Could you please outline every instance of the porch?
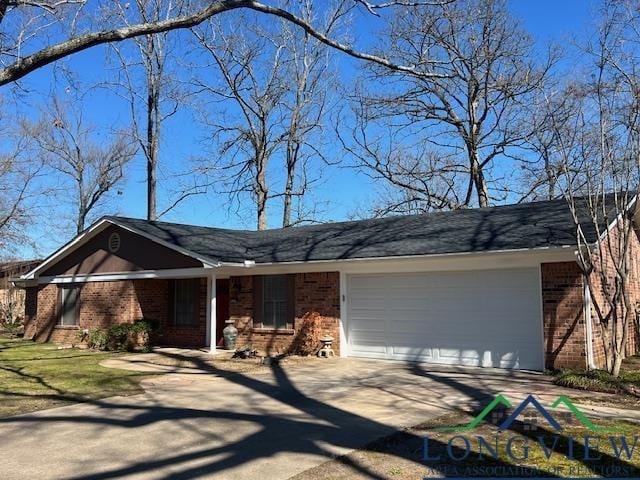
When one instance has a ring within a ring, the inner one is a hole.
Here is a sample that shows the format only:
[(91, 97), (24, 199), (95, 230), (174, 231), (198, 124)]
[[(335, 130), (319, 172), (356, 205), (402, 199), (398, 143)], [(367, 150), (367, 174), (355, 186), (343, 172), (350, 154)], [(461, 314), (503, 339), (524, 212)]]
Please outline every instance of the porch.
[(275, 354), (291, 352), (290, 348), (300, 337), (303, 317), (310, 312), (320, 313), (322, 334), (333, 336), (336, 355), (340, 353), (340, 321), (339, 272), (315, 272), (274, 275), (216, 275), (211, 268), (157, 270), (153, 272), (132, 272), (124, 274), (94, 274), (50, 279), (48, 283), (27, 289), (27, 318), (24, 337), (38, 341), (49, 341), (67, 345), (79, 344), (79, 333), (96, 329), (105, 329), (118, 324), (147, 320), (157, 327), (158, 334), (155, 342), (157, 346), (202, 349), (212, 353), (224, 345), (223, 332), (226, 320), (232, 320), (238, 329), (237, 346), (250, 345), (263, 354)]
[(142, 320), (147, 320), (157, 327), (157, 345), (164, 346), (205, 349), (210, 352), (223, 345), (222, 331), (229, 316), (229, 279), (216, 279), (214, 275), (203, 276), (193, 276), (197, 273), (202, 274), (202, 268), (198, 272), (156, 272), (153, 278), (139, 278), (134, 274), (128, 274), (127, 278), (91, 280), (74, 278), (75, 281), (54, 282), (27, 289), (25, 337), (38, 341), (50, 341), (62, 344), (77, 344), (80, 332), (108, 328), (114, 325)]

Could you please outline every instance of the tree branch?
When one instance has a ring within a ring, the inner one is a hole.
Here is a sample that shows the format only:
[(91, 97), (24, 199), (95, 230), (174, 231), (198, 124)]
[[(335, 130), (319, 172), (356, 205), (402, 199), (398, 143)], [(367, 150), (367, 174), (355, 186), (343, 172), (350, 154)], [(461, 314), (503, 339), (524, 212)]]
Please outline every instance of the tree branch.
[(385, 58), (370, 54), (359, 52), (351, 47), (330, 38), (299, 17), (281, 8), (273, 7), (252, 0), (224, 0), (213, 3), (207, 7), (193, 14), (160, 21), (139, 24), (112, 30), (108, 30), (82, 35), (42, 49), (37, 52), (20, 59), (0, 70), (0, 86), (16, 81), (37, 69), (73, 54), (98, 45), (121, 41), (140, 36), (194, 27), (206, 20), (218, 14), (236, 9), (245, 8), (284, 19), (298, 26), (322, 43), (356, 58), (372, 62), (394, 70), (423, 78), (447, 78), (445, 74), (418, 71), (414, 66), (398, 65)]

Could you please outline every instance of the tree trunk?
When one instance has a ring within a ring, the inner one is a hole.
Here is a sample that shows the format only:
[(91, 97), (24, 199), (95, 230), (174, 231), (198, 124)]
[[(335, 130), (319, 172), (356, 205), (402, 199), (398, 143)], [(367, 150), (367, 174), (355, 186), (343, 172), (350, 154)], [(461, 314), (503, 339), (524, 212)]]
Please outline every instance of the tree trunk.
[(80, 234), (84, 229), (84, 227), (86, 219), (86, 210), (82, 204), (79, 208), (77, 219), (77, 234)]
[(555, 175), (553, 170), (549, 164), (548, 158), (545, 158), (545, 169), (547, 180), (548, 187), (548, 191), (547, 200), (551, 200), (555, 199), (556, 193), (556, 180)]
[[(146, 147), (147, 167), (147, 220), (157, 220), (157, 171), (160, 129), (159, 95), (158, 74), (153, 71), (153, 67), (148, 64), (147, 69), (147, 143)], [(148, 58), (153, 59), (154, 41), (151, 35), (147, 40), (147, 46)]]
[(257, 170), (256, 174), (257, 218), (257, 230), (265, 230), (268, 228), (267, 217), (267, 210), (268, 190), (266, 180), (266, 160), (262, 157), (257, 160), (256, 166)]
[(478, 169), (475, 176), (475, 183), (478, 196), (478, 203), (481, 208), (489, 206), (489, 200), (488, 191), (485, 178), (483, 173), (481, 169)]
[(283, 216), (283, 228), (291, 226), (291, 219), (292, 197), (294, 183), (295, 173), (295, 165), (293, 161), (289, 160), (287, 162), (287, 177), (285, 185), (284, 195)]
[(151, 155), (147, 157), (147, 220), (157, 220), (156, 194), (156, 185), (157, 155)]
[(477, 193), (479, 207), (483, 208), (489, 206), (488, 191), (486, 180), (479, 162), (478, 155), (473, 146), (469, 147), (470, 170), (471, 177)]
[[(620, 328), (621, 328), (621, 337), (619, 342), (617, 342), (614, 355), (614, 360), (611, 372), (612, 376), (616, 378), (619, 376), (622, 363), (626, 356), (626, 347), (628, 336), (629, 323), (633, 309), (633, 306), (629, 295), (629, 291), (625, 272), (625, 274), (620, 275), (623, 276), (621, 283), (623, 306), (623, 316)], [(615, 322), (614, 329), (618, 329), (618, 322)]]
[(258, 193), (257, 208), (257, 230), (266, 230), (268, 227), (267, 220), (266, 199), (266, 195), (261, 192)]
[(291, 227), (291, 205), (292, 203), (291, 190), (285, 190), (284, 200), (283, 215), (283, 228)]
[(76, 225), (76, 233), (79, 234), (84, 230), (84, 224), (86, 219), (87, 211), (87, 203), (85, 194), (84, 189), (84, 175), (82, 169), (77, 169), (76, 172), (77, 176), (76, 180), (77, 184), (78, 202), (78, 207)]
[(624, 359), (624, 354), (620, 352), (615, 352), (612, 367), (610, 372), (613, 377), (616, 378), (619, 376), (622, 363)]

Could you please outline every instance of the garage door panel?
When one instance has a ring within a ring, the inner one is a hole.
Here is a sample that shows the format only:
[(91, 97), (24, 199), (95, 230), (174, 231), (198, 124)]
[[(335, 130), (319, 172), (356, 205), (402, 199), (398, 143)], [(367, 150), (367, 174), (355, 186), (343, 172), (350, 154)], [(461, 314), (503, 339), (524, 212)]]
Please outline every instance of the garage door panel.
[(538, 269), (510, 269), (505, 270), (462, 272), (435, 272), (418, 274), (350, 276), (348, 283), (349, 305), (348, 332), (351, 355), (370, 357), (492, 367), (542, 369), (542, 333), (540, 313), (539, 274)]
[(435, 361), (435, 357), (432, 350), (423, 348), (393, 347), (391, 352), (392, 354), (392, 358), (398, 360), (416, 361), (418, 358), (420, 361), (431, 362)]

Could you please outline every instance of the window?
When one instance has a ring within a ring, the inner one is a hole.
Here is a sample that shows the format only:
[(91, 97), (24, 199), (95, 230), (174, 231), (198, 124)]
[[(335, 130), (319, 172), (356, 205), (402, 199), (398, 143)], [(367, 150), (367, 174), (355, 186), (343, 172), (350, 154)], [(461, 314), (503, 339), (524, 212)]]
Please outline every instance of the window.
[(60, 313), (59, 324), (62, 326), (77, 326), (79, 323), (79, 297), (80, 289), (76, 286), (69, 287), (65, 286), (65, 287), (60, 288), (60, 307), (59, 311)]
[(175, 326), (194, 326), (198, 324), (198, 305), (199, 279), (182, 279), (173, 281), (173, 322)]
[(254, 283), (255, 293), (254, 324), (259, 324), (255, 326), (266, 328), (283, 329), (292, 327), (294, 314), (293, 303), (293, 288), (295, 276), (291, 275), (270, 275), (262, 277), (255, 277)]

